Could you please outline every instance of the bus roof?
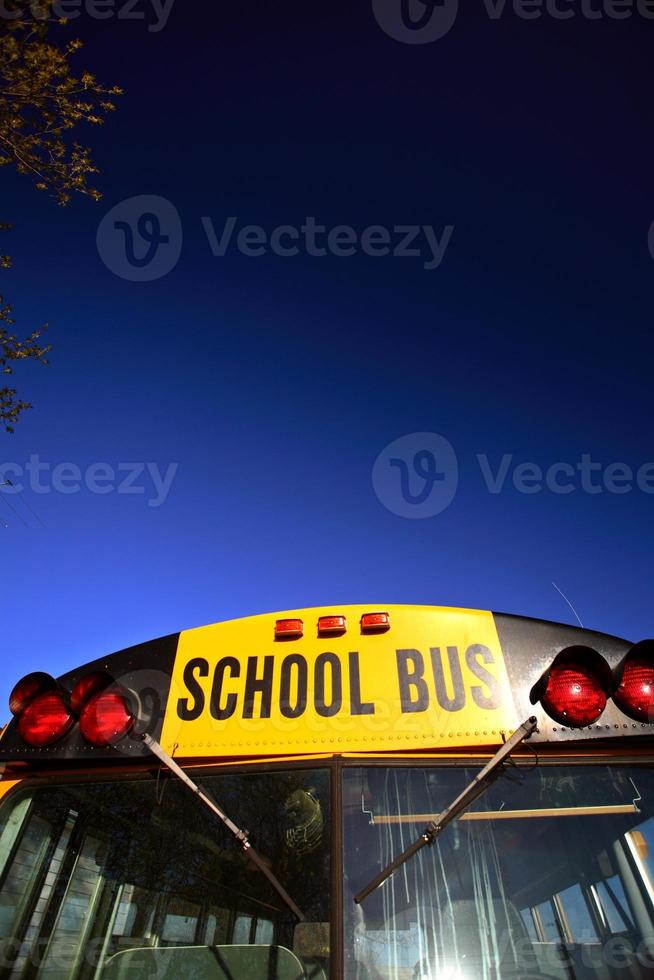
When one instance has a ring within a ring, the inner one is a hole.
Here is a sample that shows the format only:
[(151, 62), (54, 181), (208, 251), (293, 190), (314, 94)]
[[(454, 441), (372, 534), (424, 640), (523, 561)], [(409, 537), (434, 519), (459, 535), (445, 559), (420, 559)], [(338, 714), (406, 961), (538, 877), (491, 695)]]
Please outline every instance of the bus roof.
[[(625, 661), (635, 653), (652, 659), (652, 644), (633, 644), (609, 635), (557, 623), (479, 610), (371, 603), (288, 610), (224, 622), (188, 630), (126, 649), (73, 669), (55, 681), (66, 705), (80, 680), (98, 672), (127, 697), (137, 723), (113, 745), (95, 746), (84, 737), (77, 717), (63, 736), (44, 746), (26, 745), (15, 717), (0, 739), (0, 760), (8, 764), (142, 760), (147, 753), (140, 736), (146, 730), (177, 758), (200, 760), (298, 755), (456, 750), (496, 746), (526, 718), (535, 714), (540, 727), (535, 742), (567, 742), (621, 735), (650, 735), (654, 729), (648, 714), (626, 711), (613, 698)], [(553, 663), (579, 662), (597, 675), (606, 703), (592, 724), (563, 724), (544, 709), (541, 697)]]

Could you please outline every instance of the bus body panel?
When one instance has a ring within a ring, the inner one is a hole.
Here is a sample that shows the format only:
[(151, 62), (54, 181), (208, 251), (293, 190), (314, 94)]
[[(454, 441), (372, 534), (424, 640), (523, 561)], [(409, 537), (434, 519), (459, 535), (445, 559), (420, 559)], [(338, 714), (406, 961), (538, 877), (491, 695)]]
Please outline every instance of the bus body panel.
[[(423, 606), (365, 604), (293, 610), (245, 618), (189, 630), (123, 650), (72, 670), (58, 679), (62, 690), (69, 694), (79, 677), (101, 669), (133, 694), (139, 721), (134, 730), (113, 746), (100, 749), (85, 743), (76, 724), (67, 736), (49, 747), (30, 750), (19, 737), (15, 720), (8, 725), (0, 742), (0, 761), (7, 763), (76, 760), (82, 763), (146, 758), (148, 753), (139, 736), (146, 730), (179, 758), (199, 760), (334, 753), (434, 751), (497, 746), (526, 718), (535, 714), (540, 728), (532, 742), (585, 741), (619, 735), (642, 736), (654, 731), (652, 723), (627, 718), (610, 699), (597, 723), (577, 730), (557, 724), (530, 697), (537, 682), (562, 650), (579, 644), (596, 650), (612, 672), (630, 648), (630, 642), (589, 630), (486, 611)], [(389, 613), (390, 627), (384, 632), (363, 633), (359, 624), (363, 614), (383, 610)], [(276, 621), (301, 619), (304, 635), (291, 639), (275, 638)], [(337, 635), (319, 635), (319, 618), (337, 614), (344, 616), (346, 629)]]

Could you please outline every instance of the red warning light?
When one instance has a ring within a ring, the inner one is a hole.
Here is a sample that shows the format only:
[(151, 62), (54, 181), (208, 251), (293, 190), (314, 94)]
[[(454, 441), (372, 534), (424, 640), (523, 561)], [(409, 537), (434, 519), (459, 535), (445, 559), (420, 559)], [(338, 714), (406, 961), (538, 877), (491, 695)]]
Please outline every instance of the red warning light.
[(624, 660), (620, 674), (620, 681), (613, 696), (616, 703), (628, 716), (641, 721), (654, 721), (654, 650), (651, 643), (644, 642), (634, 647)]
[(303, 633), (303, 621), (300, 619), (282, 619), (275, 622), (275, 639), (292, 639), (302, 637)]
[(80, 731), (85, 740), (98, 747), (105, 747), (113, 744), (125, 736), (131, 729), (135, 720), (128, 705), (126, 696), (118, 690), (106, 690), (92, 698), (83, 709), (80, 718)]
[(74, 722), (74, 718), (64, 701), (62, 693), (55, 689), (38, 695), (20, 714), (18, 726), (20, 735), (27, 744), (39, 748), (51, 745), (68, 732)]
[(607, 693), (599, 677), (588, 664), (568, 662), (555, 665), (550, 669), (544, 694), (541, 700), (544, 708), (553, 719), (564, 725), (572, 727), (583, 727), (591, 724), (599, 718), (606, 705)]
[(346, 632), (346, 617), (342, 615), (321, 616), (318, 621), (318, 631), (319, 635), (338, 635)]
[(573, 728), (581, 728), (592, 724), (601, 716), (614, 683), (610, 668), (602, 656), (594, 649), (581, 645), (573, 645), (562, 650), (555, 658), (552, 664), (541, 676), (530, 692), (530, 700), (532, 704), (540, 701), (544, 709), (551, 718), (563, 725)]
[(14, 686), (9, 699), (9, 708), (13, 715), (18, 715), (40, 694), (48, 690), (56, 690), (57, 686), (55, 679), (45, 672), (34, 672), (25, 676)]
[(390, 618), (388, 612), (374, 612), (361, 615), (360, 626), (362, 632), (384, 632), (390, 628)]
[(73, 688), (70, 700), (71, 710), (78, 716), (87, 702), (95, 695), (109, 686), (111, 682), (111, 678), (106, 674), (98, 671), (85, 675), (77, 681)]

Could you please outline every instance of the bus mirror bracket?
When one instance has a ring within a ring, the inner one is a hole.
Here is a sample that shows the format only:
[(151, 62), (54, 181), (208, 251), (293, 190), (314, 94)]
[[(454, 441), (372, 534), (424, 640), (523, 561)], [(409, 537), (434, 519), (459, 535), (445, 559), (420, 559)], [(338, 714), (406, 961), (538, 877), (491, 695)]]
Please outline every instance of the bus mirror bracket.
[(500, 768), (518, 746), (538, 730), (536, 717), (532, 716), (520, 725), (517, 729), (463, 791), (435, 820), (430, 822), (417, 840), (408, 847), (379, 873), (371, 882), (355, 895), (354, 900), (356, 904), (360, 904), (415, 854), (425, 846), (431, 846), (444, 828), (472, 804), (487, 788), (491, 780), (499, 774)]

